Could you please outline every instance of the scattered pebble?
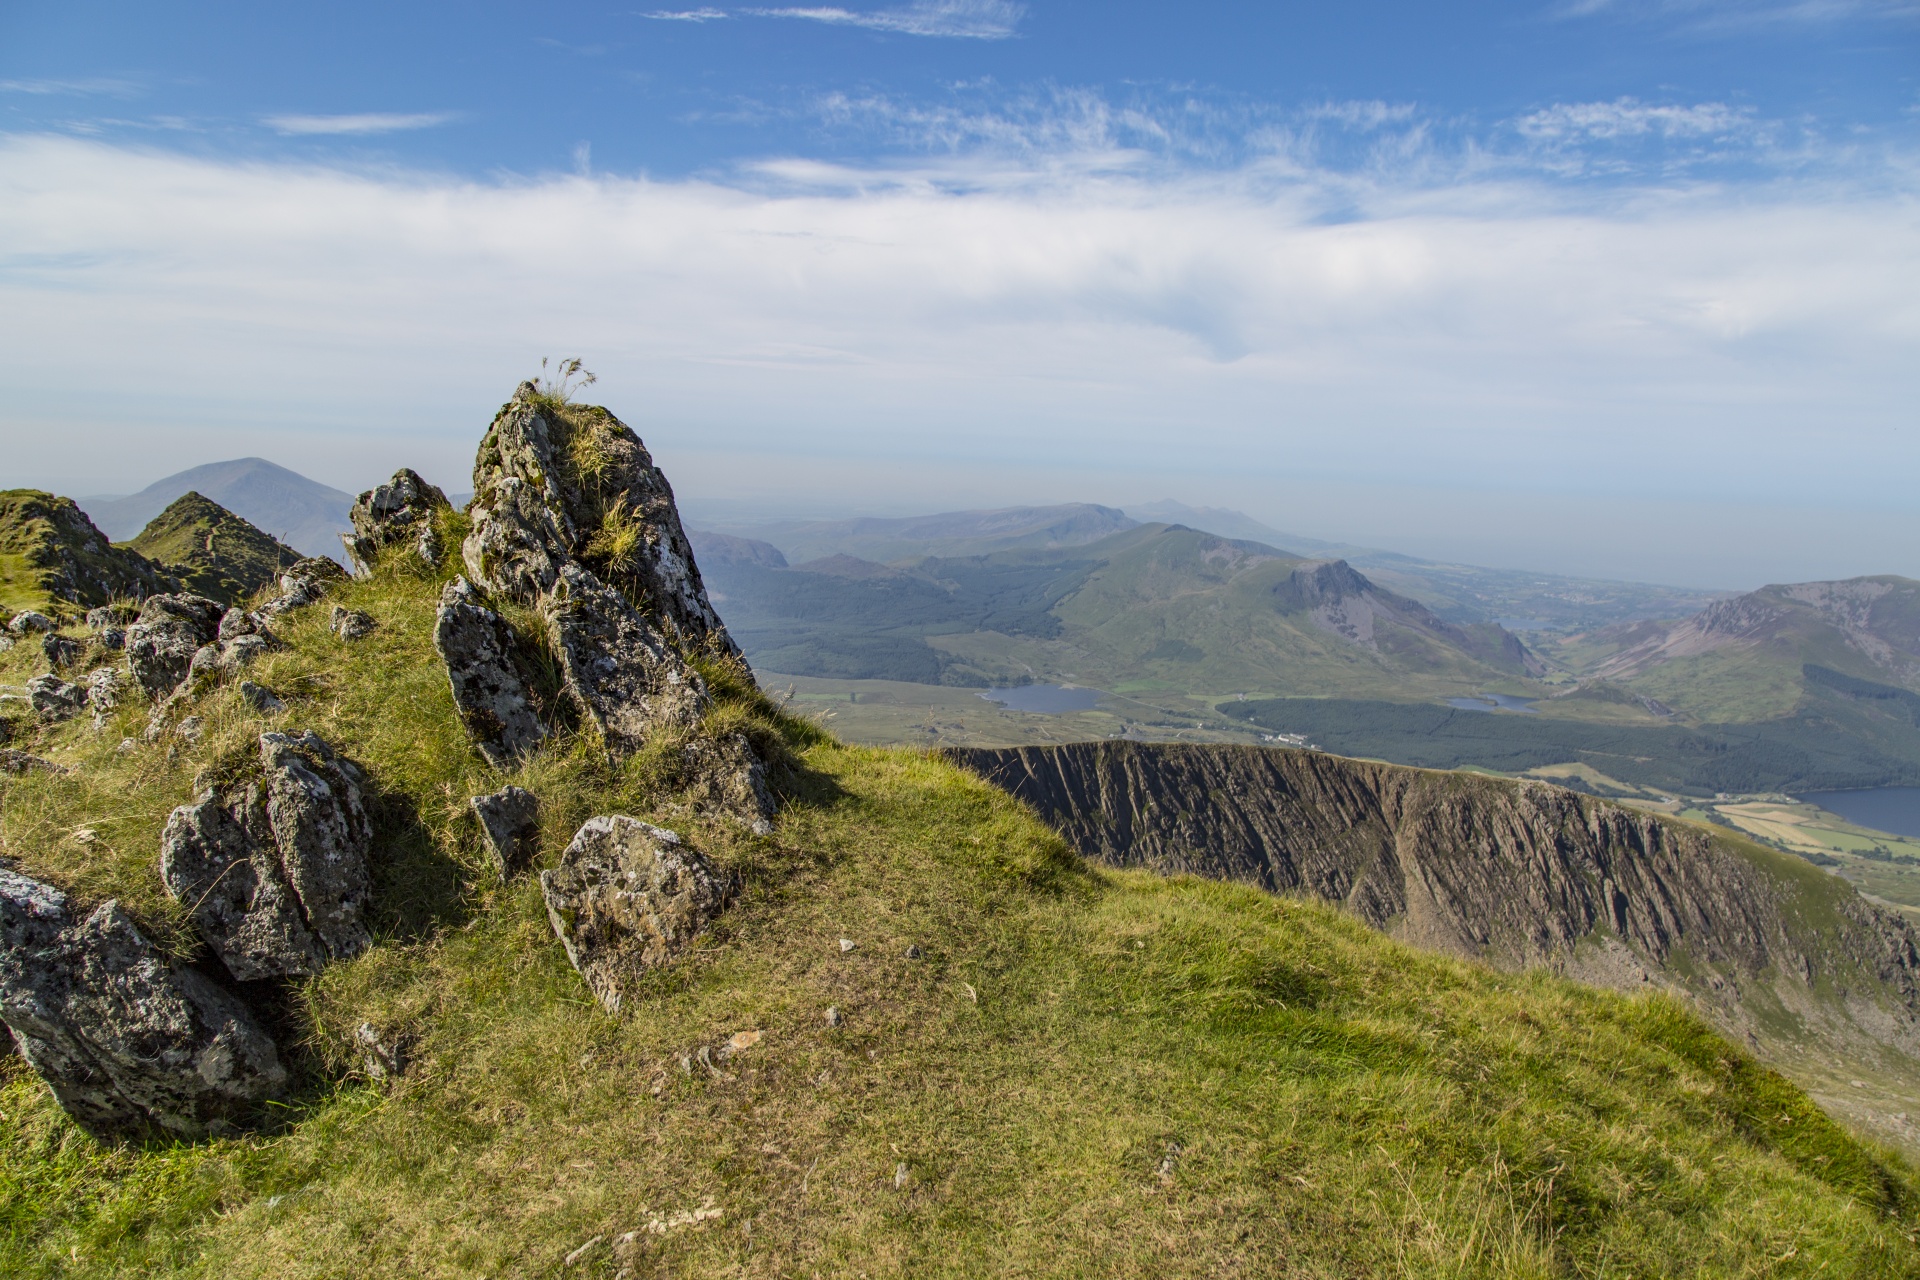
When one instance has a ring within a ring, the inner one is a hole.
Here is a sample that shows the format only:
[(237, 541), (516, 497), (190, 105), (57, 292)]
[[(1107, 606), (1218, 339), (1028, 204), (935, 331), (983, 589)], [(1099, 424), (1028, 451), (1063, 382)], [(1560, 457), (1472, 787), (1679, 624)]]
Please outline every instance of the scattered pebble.
[(840, 951), (844, 954), (855, 950), (857, 944), (853, 940), (846, 938), (842, 938), (838, 940)]
[(909, 959), (917, 959), (922, 958), (923, 954), (922, 950), (916, 945), (909, 945), (905, 953), (905, 957)]
[(896, 1164), (893, 1179), (893, 1184), (896, 1190), (904, 1189), (908, 1184), (910, 1177), (909, 1167), (904, 1161)]
[(825, 1014), (825, 1019), (828, 1026), (837, 1028), (841, 1025), (843, 1020), (840, 1010), (836, 1007), (830, 1005)]

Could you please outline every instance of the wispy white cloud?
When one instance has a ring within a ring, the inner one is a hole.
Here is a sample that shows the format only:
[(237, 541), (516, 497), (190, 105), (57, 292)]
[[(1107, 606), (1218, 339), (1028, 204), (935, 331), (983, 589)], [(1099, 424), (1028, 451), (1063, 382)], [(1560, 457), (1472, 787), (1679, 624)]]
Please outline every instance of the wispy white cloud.
[(428, 113), (364, 113), (331, 115), (285, 114), (266, 117), (262, 123), (285, 135), (371, 135), (435, 127), (459, 119), (459, 112), (432, 112)]
[(1005, 39), (1015, 35), (1026, 5), (1008, 0), (919, 0), (902, 7), (874, 10), (853, 10), (836, 6), (757, 8), (742, 10), (756, 16), (807, 20), (918, 36), (984, 39)]
[(1600, 139), (1608, 140), (1654, 136), (1673, 138), (1711, 138), (1751, 134), (1758, 125), (1752, 108), (1735, 108), (1719, 102), (1690, 105), (1659, 105), (1643, 103), (1628, 96), (1612, 101), (1553, 105), (1520, 118), (1515, 125), (1522, 135), (1537, 140)]
[(1915, 0), (1564, 0), (1548, 9), (1551, 17), (1570, 20), (1612, 14), (1634, 19), (1672, 22), (1681, 27), (1702, 31), (1762, 26), (1830, 24), (1849, 21), (1910, 21), (1920, 17), (1920, 3)]
[(80, 79), (0, 79), (0, 92), (45, 96), (57, 95), (131, 97), (141, 92), (141, 86), (130, 80), (97, 77)]
[(700, 23), (729, 18), (729, 14), (723, 10), (707, 7), (687, 10), (663, 10), (644, 12), (640, 16), (655, 20), (678, 21)]

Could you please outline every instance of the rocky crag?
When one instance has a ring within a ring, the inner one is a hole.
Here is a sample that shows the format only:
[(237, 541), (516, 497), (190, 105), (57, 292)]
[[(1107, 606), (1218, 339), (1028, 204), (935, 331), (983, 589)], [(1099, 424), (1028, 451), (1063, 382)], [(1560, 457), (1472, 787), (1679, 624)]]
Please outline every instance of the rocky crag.
[(1338, 905), (1375, 928), (1419, 946), (1516, 969), (1542, 967), (1591, 983), (1629, 991), (1657, 986), (1685, 992), (1726, 1029), (1789, 1063), (1817, 1054), (1876, 1062), (1910, 1080), (1920, 1053), (1920, 940), (1908, 921), (1862, 898), (1850, 885), (1799, 861), (1728, 837), (1549, 785), (1402, 767), (1288, 749), (1102, 742), (1050, 747), (950, 750), (948, 756), (1033, 806), (1084, 855), (1110, 865), (1231, 880)]
[[(21, 614), (14, 633), (40, 636), (51, 671), (28, 682), (29, 714), (47, 724), (93, 711), (96, 729), (127, 705), (148, 707), (146, 733), (121, 749), (172, 752), (199, 739), (206, 700), (230, 686), (258, 716), (281, 721), (198, 777), (194, 801), (174, 809), (160, 838), (158, 873), (198, 949), (186, 958), (152, 943), (116, 900), (77, 913), (60, 887), (8, 870), (0, 871), (0, 1009), (24, 1056), (75, 1118), (101, 1136), (157, 1131), (190, 1138), (246, 1122), (259, 1104), (283, 1095), (295, 1073), (273, 1029), (295, 1021), (286, 987), (369, 949), (380, 829), (372, 810), (378, 780), (315, 732), (285, 725), (288, 700), (245, 677), (261, 657), (284, 647), (277, 629), (322, 606), (330, 642), (353, 647), (380, 631), (375, 615), (326, 598), (346, 576), (331, 560), (296, 560), (248, 605), (175, 589), (91, 610), (84, 639), (47, 614)], [(360, 574), (445, 579), (457, 545), (475, 582), (457, 576), (441, 590), (433, 637), (456, 709), (477, 753), (499, 774), (515, 771), (557, 733), (588, 733), (613, 764), (642, 752), (695, 811), (766, 834), (775, 807), (762, 756), (742, 733), (712, 727), (713, 699), (696, 662), (739, 660), (704, 591), (667, 485), (636, 436), (609, 413), (542, 396), (529, 383), (500, 414), (481, 449), (475, 485), (483, 500), (464, 521), (440, 491), (405, 469), (355, 502), (346, 547)], [(725, 905), (730, 885), (675, 834), (616, 814), (591, 818), (540, 883), (556, 938), (597, 999), (613, 1012), (638, 974), (674, 959)], [(470, 804), (501, 879), (523, 874), (537, 853), (539, 795), (511, 784)], [(201, 542), (195, 580), (234, 585), (236, 568), (221, 553), (260, 548), (215, 530)], [(404, 1071), (404, 1048), (366, 1026), (357, 1035), (363, 1071), (383, 1080)], [(226, 515), (190, 494), (168, 510), (180, 527)], [(11, 750), (0, 763), (14, 776), (60, 771), (54, 763)], [(542, 667), (559, 675), (555, 697), (535, 693)], [(156, 574), (140, 585), (178, 585)]]
[(113, 545), (71, 500), (35, 490), (0, 491), (0, 606), (12, 611), (41, 611), (102, 606), (115, 599), (138, 599), (176, 585), (164, 570), (136, 552)]
[(267, 587), (302, 558), (299, 552), (277, 540), (237, 515), (196, 492), (189, 492), (170, 504), (124, 547), (151, 561), (174, 580), (178, 588), (231, 606)]

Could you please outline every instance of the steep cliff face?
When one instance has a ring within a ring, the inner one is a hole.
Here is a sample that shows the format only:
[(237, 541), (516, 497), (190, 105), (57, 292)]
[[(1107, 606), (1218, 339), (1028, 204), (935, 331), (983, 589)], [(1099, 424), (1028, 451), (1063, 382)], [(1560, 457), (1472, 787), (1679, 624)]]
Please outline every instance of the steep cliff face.
[(1783, 855), (1547, 785), (1370, 763), (1311, 752), (1240, 747), (1100, 742), (1056, 747), (952, 751), (950, 757), (1029, 803), (1084, 854), (1108, 864), (1234, 880), (1342, 905), (1367, 923), (1411, 943), (1516, 968), (1543, 966), (1602, 985), (1630, 989), (1654, 982), (1690, 990), (1724, 1023), (1754, 1036), (1886, 1047), (1905, 1055), (1920, 1052), (1920, 942), (1907, 922), (1861, 898), (1850, 886)]

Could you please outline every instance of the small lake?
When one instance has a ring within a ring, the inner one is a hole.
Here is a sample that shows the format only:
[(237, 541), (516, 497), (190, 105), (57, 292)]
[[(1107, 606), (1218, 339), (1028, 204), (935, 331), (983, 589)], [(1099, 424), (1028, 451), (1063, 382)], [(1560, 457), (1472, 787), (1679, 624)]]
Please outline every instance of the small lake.
[(1104, 692), (1098, 689), (1058, 685), (1035, 684), (1008, 689), (993, 689), (983, 692), (979, 696), (1014, 711), (1043, 714), (1059, 714), (1093, 709)]
[(1501, 694), (1484, 694), (1473, 697), (1451, 698), (1446, 700), (1447, 705), (1462, 710), (1488, 712), (1499, 710), (1528, 714), (1538, 714), (1532, 700)]
[(1920, 838), (1920, 787), (1891, 787), (1860, 790), (1813, 792), (1797, 795), (1796, 799), (1819, 806), (1857, 825), (1898, 835)]

